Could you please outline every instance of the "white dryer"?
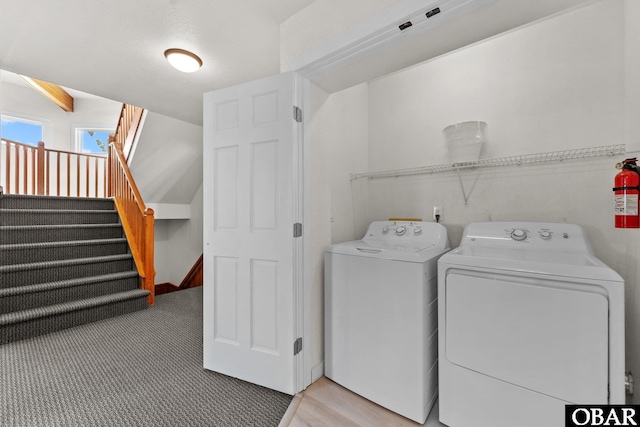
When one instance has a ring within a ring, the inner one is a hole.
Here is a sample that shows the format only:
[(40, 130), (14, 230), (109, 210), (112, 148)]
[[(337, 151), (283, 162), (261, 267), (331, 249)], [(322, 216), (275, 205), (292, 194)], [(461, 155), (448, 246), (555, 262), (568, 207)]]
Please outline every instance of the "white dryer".
[(437, 396), (437, 259), (449, 249), (446, 227), (435, 223), (378, 221), (371, 224), (365, 237), (361, 240), (329, 246), (325, 252), (325, 376), (350, 390), (384, 407), (423, 424)]
[(465, 228), (460, 246), (439, 259), (439, 414), (441, 422), (451, 427), (563, 427), (565, 404), (625, 404), (624, 367), (624, 281), (619, 275), (596, 258), (584, 230), (575, 224), (492, 222), (471, 224)]

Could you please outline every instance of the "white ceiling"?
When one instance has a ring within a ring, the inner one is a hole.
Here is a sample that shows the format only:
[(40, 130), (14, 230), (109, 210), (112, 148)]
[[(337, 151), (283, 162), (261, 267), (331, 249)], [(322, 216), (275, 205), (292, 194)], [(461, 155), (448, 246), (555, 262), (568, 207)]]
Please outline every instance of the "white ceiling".
[[(195, 124), (202, 124), (202, 94), (208, 91), (259, 78), (280, 72), (280, 24), (315, 0), (115, 0), (98, 2), (83, 0), (0, 0), (0, 68), (103, 97), (140, 106), (157, 113)], [(473, 16), (469, 16), (428, 35), (430, 42), (418, 37), (398, 50), (395, 46), (375, 58), (373, 63), (369, 58), (324, 77), (325, 84), (336, 89), (400, 69), (462, 46), (592, 0), (498, 0)], [(193, 51), (202, 58), (204, 65), (200, 71), (189, 74), (176, 71), (166, 61), (162, 53), (169, 48), (181, 48)], [(320, 25), (326, 17), (319, 17), (309, 24)], [(328, 14), (341, 12), (332, 8)], [(339, 82), (331, 81), (338, 75)]]
[[(121, 102), (131, 103), (158, 113), (196, 124), (202, 124), (202, 94), (208, 91), (280, 72), (279, 50), (280, 24), (314, 0), (117, 0), (103, 1), (67, 0), (63, 2), (50, 0), (0, 0), (0, 68)], [(183, 48), (198, 54), (204, 62), (202, 69), (192, 74), (182, 73), (172, 68), (162, 55), (167, 48)]]

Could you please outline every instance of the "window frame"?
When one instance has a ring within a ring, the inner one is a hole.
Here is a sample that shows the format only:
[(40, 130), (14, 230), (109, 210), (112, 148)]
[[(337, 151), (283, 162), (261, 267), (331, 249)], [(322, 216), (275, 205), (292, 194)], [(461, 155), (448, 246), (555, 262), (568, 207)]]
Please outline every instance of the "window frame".
[[(32, 145), (31, 143), (27, 143), (19, 141), (16, 141), (27, 145), (36, 146), (37, 148), (38, 142), (42, 141), (47, 145), (51, 145), (51, 134), (50, 123), (46, 120), (33, 116), (18, 113), (3, 111), (0, 114), (0, 120), (7, 119), (13, 121), (20, 122), (33, 125), (37, 125), (41, 127), (42, 131), (41, 140)], [(0, 133), (0, 138), (9, 139), (4, 136)]]
[[(99, 153), (84, 153), (82, 145), (82, 138), (83, 132), (87, 132), (91, 131), (98, 132), (106, 132), (110, 134), (115, 133), (115, 129), (105, 125), (88, 126), (86, 125), (73, 125), (74, 144), (74, 148), (75, 152), (82, 154), (94, 155), (107, 156), (109, 152)], [(108, 145), (108, 140), (104, 142)]]

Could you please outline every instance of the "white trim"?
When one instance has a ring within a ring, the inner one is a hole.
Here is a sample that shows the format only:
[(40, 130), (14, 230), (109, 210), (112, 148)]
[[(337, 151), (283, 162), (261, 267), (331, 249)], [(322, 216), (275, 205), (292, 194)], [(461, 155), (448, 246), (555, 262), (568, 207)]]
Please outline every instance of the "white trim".
[(154, 220), (177, 219), (190, 219), (191, 215), (191, 205), (187, 204), (179, 204), (157, 203), (147, 203), (146, 207), (154, 210)]
[(323, 376), (324, 376), (324, 360), (314, 366), (311, 372), (311, 382), (313, 383), (319, 379)]
[(303, 112), (302, 131), (302, 138), (303, 154), (302, 158), (303, 182), (303, 196), (301, 201), (303, 208), (303, 281), (304, 282), (302, 307), (303, 317), (303, 335), (306, 342), (302, 347), (306, 349), (303, 353), (303, 375), (302, 390), (309, 386), (313, 381), (313, 370), (311, 366), (311, 361), (313, 340), (311, 315), (312, 311), (312, 274), (311, 225), (312, 221), (311, 216), (312, 209), (311, 186), (311, 94), (311, 82), (296, 73), (296, 78), (300, 82), (298, 86), (301, 92), (298, 98)]
[[(71, 127), (73, 138), (73, 143), (71, 149), (78, 153), (83, 153), (82, 148), (81, 133), (88, 130), (102, 132), (107, 132), (114, 133), (115, 131), (112, 126), (107, 125), (103, 124), (95, 125), (73, 124), (72, 123)], [(107, 155), (107, 151), (103, 153), (85, 153), (88, 154)], [(108, 145), (108, 140), (104, 142)]]
[[(316, 47), (305, 52), (285, 64), (284, 71), (295, 70), (307, 78), (312, 79), (320, 77), (342, 66), (352, 62), (382, 47), (399, 41), (407, 37), (414, 36), (439, 26), (452, 19), (461, 16), (496, 0), (430, 0), (426, 6), (424, 0), (400, 0), (353, 27), (346, 30)], [(441, 12), (428, 19), (425, 14), (437, 7), (442, 8)], [(399, 25), (411, 20), (412, 26), (404, 30), (399, 30)]]
[(134, 140), (127, 156), (127, 165), (131, 166), (137, 147), (140, 138), (142, 133), (147, 116), (148, 110), (144, 109), (139, 123), (137, 132), (136, 132)]

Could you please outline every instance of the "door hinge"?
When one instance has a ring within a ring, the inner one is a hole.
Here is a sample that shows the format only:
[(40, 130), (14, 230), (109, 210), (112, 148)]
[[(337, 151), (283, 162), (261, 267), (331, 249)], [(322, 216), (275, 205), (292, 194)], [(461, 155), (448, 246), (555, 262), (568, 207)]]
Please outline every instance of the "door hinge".
[(297, 355), (301, 350), (302, 352), (302, 338), (300, 337), (294, 341), (294, 355)]
[(302, 113), (302, 109), (300, 107), (294, 106), (293, 109), (293, 117), (296, 122), (301, 123), (303, 119)]
[(296, 223), (294, 224), (293, 233), (293, 237), (296, 238), (301, 237), (302, 235), (302, 224), (300, 223)]

